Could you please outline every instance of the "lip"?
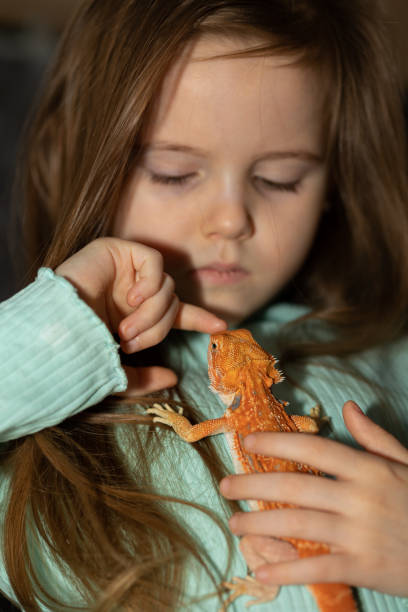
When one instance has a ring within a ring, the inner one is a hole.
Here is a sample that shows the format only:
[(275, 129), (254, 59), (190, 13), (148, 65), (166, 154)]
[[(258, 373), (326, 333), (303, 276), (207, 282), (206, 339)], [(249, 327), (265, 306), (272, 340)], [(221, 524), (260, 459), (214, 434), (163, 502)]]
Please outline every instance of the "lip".
[(232, 263), (228, 264), (220, 262), (213, 262), (194, 269), (190, 272), (194, 278), (202, 282), (214, 285), (224, 285), (237, 283), (243, 280), (249, 276), (249, 272), (238, 264)]

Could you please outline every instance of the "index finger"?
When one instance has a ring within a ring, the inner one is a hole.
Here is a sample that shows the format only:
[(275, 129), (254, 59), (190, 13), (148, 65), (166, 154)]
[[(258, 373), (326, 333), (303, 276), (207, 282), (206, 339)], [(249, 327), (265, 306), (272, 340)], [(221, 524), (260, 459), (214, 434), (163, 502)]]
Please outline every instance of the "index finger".
[(349, 447), (342, 443), (320, 437), (315, 437), (310, 434), (300, 433), (266, 432), (251, 434), (245, 438), (244, 443), (245, 449), (251, 452), (277, 457), (312, 466), (325, 473), (345, 479), (350, 480), (355, 476), (356, 471), (368, 461), (367, 454), (363, 451)]
[(130, 294), (132, 297), (140, 295), (145, 299), (150, 297), (156, 293), (162, 285), (164, 277), (163, 270), (163, 257), (160, 252), (153, 248), (138, 244), (133, 244), (131, 250), (132, 261), (136, 277), (136, 281), (133, 285)]
[(180, 302), (179, 309), (177, 314), (173, 326), (176, 329), (195, 331), (206, 333), (214, 333), (226, 330), (228, 326), (225, 321), (203, 308), (191, 304)]

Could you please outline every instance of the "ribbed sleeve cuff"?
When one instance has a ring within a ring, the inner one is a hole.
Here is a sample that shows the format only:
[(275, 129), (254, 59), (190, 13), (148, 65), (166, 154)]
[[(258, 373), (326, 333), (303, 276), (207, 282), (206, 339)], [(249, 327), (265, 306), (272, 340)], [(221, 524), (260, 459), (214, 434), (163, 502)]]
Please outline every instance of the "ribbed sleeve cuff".
[(111, 393), (125, 390), (127, 386), (126, 376), (121, 366), (117, 344), (106, 326), (86, 303), (78, 297), (76, 290), (70, 283), (47, 268), (40, 268), (36, 281), (14, 296), (0, 305), (0, 441), (14, 439), (56, 424), (98, 402)]

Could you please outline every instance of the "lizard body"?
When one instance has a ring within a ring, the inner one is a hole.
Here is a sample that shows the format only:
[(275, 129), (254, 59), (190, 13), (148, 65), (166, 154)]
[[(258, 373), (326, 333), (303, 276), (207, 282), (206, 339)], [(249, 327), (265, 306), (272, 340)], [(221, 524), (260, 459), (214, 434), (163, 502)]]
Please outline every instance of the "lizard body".
[[(147, 411), (157, 416), (153, 419), (171, 426), (180, 437), (191, 443), (208, 436), (220, 433), (226, 434), (237, 473), (272, 472), (300, 472), (321, 475), (317, 469), (307, 465), (272, 457), (249, 453), (242, 446), (243, 437), (253, 432), (268, 431), (318, 433), (318, 426), (314, 417), (288, 415), (285, 410), (286, 402), (278, 401), (270, 391), (270, 386), (283, 380), (283, 376), (275, 366), (277, 360), (261, 348), (248, 330), (241, 329), (213, 334), (210, 339), (208, 350), (208, 369), (211, 389), (218, 394), (227, 407), (223, 417), (212, 419), (193, 425), (180, 413), (173, 412), (170, 407), (157, 405)], [(321, 612), (356, 612), (358, 609), (351, 590), (346, 584), (329, 584), (309, 585)], [(257, 597), (256, 603), (272, 600), (276, 596), (278, 588), (258, 584), (252, 577), (238, 578), (225, 585), (232, 591), (224, 607), (241, 595), (246, 594)], [(292, 538), (282, 538), (294, 546), (300, 558), (330, 553), (327, 544)], [(287, 503), (258, 501), (251, 504), (252, 508), (260, 510), (295, 507)]]

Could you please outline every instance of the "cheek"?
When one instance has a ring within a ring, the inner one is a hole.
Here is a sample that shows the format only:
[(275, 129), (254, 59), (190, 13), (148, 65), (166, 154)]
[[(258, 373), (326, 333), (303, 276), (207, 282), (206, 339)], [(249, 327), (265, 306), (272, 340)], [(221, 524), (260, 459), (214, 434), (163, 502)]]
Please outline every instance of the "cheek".
[(160, 211), (157, 211), (157, 203), (153, 202), (145, 181), (140, 171), (136, 170), (126, 186), (119, 202), (112, 226), (113, 235), (120, 238), (143, 242), (143, 238), (147, 239), (155, 235), (160, 227), (160, 222), (163, 216)]
[(192, 266), (186, 246), (193, 232), (187, 216), (178, 214), (169, 202), (158, 202), (157, 198), (153, 199), (142, 189), (132, 189), (123, 197), (117, 212), (112, 228), (113, 236), (127, 240), (140, 243), (157, 250), (163, 255), (165, 262), (165, 269), (175, 280), (178, 276), (180, 271)]
[(132, 189), (132, 183), (125, 190), (121, 197), (116, 211), (114, 217), (111, 230), (114, 237), (125, 239), (131, 239), (131, 232), (137, 218), (136, 202), (135, 198), (136, 194)]
[(268, 257), (264, 257), (265, 265), (278, 264), (282, 274), (294, 273), (301, 265), (305, 259), (312, 245), (318, 227), (323, 205), (320, 201), (303, 201), (295, 199), (291, 202), (283, 202), (274, 209), (268, 211), (262, 225), (262, 238), (260, 242), (261, 249)]
[(290, 248), (297, 257), (301, 258), (306, 256), (311, 247), (314, 240), (319, 223), (321, 215), (320, 211), (313, 210), (308, 216), (299, 215), (294, 221), (288, 229), (288, 234), (287, 238)]
[(149, 243), (157, 239), (161, 241), (164, 238), (171, 235), (175, 225), (175, 219), (172, 220), (171, 213), (169, 207), (152, 200), (151, 196), (143, 189), (143, 185), (139, 185), (134, 182), (126, 190), (119, 204), (112, 227), (113, 235), (120, 238), (142, 242)]

